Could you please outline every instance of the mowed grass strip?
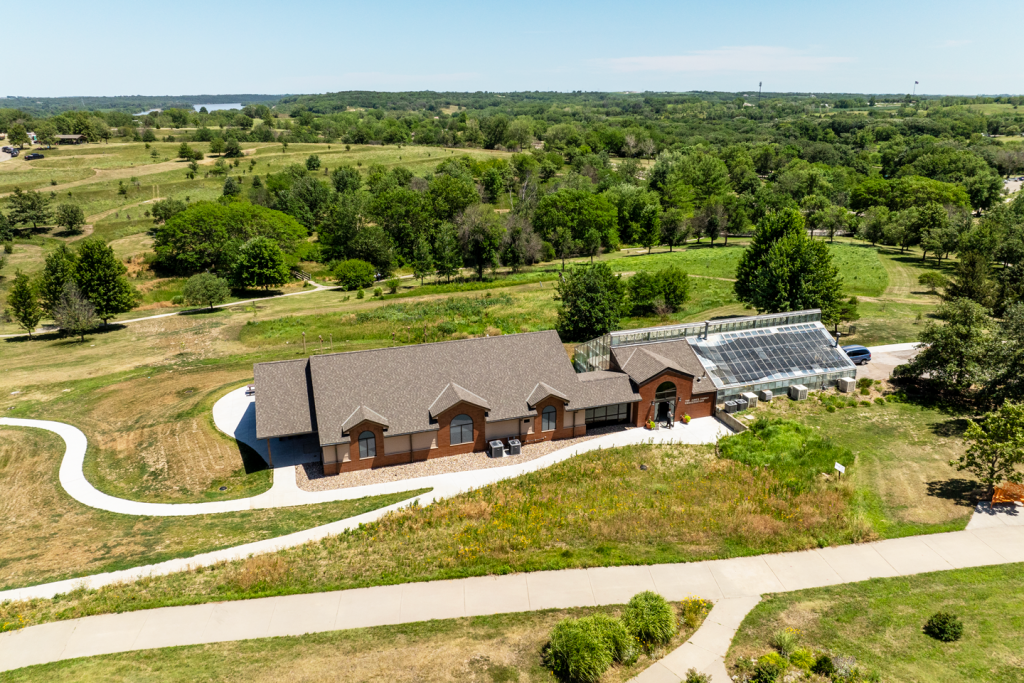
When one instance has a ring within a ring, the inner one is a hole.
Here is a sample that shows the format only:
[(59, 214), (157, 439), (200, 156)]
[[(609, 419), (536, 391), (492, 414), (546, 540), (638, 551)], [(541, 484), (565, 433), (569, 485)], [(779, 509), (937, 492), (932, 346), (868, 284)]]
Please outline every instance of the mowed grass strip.
[[(441, 620), (286, 637), (270, 638), (105, 655), (19, 669), (5, 674), (5, 682), (18, 683), (33, 681), (133, 681), (137, 683), (213, 681), (224, 682), (318, 681), (337, 680), (389, 683), (419, 683), (423, 681), (450, 681), (488, 683), (549, 683), (553, 673), (543, 665), (543, 651), (553, 627), (561, 620), (599, 614), (619, 617), (623, 606), (606, 606)], [(632, 666), (614, 665), (601, 679), (601, 683), (622, 683), (629, 680), (690, 637), (702, 621), (685, 622), (678, 604), (672, 604), (679, 615), (680, 630), (666, 646), (641, 656)]]
[[(848, 543), (871, 537), (871, 532), (848, 515), (852, 490), (841, 483), (817, 482), (808, 488), (790, 487), (770, 469), (715, 458), (713, 446), (640, 445), (585, 453), (552, 467), (431, 504), (392, 512), (379, 521), (341, 535), (279, 553), (95, 591), (81, 591), (58, 600), (0, 607), (0, 618), (22, 613), (32, 622), (171, 605), (494, 574), (582, 567), (679, 562), (803, 549), (824, 544)], [(270, 578), (254, 584), (243, 579), (256, 573)]]
[[(852, 584), (766, 596), (743, 621), (727, 657), (727, 663), (734, 672), (737, 659), (761, 656), (770, 651), (769, 640), (775, 631), (787, 628), (798, 629), (800, 646), (854, 658), (861, 669), (877, 671), (886, 683), (915, 683), (925, 681), (940, 683), (1016, 683), (1022, 680), (1021, 644), (1024, 638), (1024, 563), (999, 566), (954, 570), (901, 578), (878, 579)], [(939, 611), (954, 612), (964, 623), (964, 634), (959, 641), (943, 644), (922, 632), (928, 618)]]
[(339, 520), (399, 502), (426, 490), (291, 508), (266, 509), (186, 517), (149, 517), (116, 514), (90, 508), (72, 499), (59, 484), (58, 472), (65, 445), (58, 436), (46, 430), (0, 426), (0, 487), (5, 493), (0, 499), (0, 514), (5, 522), (0, 542), (0, 590), (139, 566), (275, 537)]

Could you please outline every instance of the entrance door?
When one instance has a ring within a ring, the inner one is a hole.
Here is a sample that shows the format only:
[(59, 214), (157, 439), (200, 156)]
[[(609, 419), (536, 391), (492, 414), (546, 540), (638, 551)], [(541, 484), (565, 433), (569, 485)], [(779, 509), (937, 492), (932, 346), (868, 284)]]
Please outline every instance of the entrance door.
[(671, 425), (672, 417), (672, 411), (670, 402), (664, 401), (657, 404), (656, 422)]

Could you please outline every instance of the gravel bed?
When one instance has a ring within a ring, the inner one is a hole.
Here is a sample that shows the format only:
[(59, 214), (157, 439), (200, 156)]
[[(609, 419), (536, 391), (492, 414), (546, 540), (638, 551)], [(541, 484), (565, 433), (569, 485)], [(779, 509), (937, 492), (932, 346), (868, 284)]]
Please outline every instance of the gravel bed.
[(296, 466), (296, 483), (301, 490), (310, 492), (331, 490), (418, 478), (427, 476), (504, 466), (527, 462), (564, 448), (607, 434), (626, 430), (634, 427), (620, 424), (589, 430), (586, 436), (554, 441), (547, 441), (523, 446), (521, 455), (492, 458), (481, 452), (441, 457), (413, 463), (394, 465), (375, 469), (361, 470), (325, 476), (320, 461)]

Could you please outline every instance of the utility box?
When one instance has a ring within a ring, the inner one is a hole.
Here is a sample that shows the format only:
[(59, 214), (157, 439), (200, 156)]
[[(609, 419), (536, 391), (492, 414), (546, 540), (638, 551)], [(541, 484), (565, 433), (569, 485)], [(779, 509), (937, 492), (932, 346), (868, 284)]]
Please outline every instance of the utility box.
[(737, 405), (737, 412), (745, 410), (748, 408), (748, 401), (744, 398), (736, 398), (735, 401)]
[(509, 455), (521, 455), (521, 442), (517, 439), (513, 438), (508, 440), (509, 446)]
[(758, 404), (758, 395), (752, 392), (747, 392), (740, 395), (747, 401), (747, 407), (750, 409), (756, 408)]
[(773, 392), (770, 390), (762, 390), (758, 392), (758, 396), (760, 401), (770, 403), (773, 398)]
[(856, 387), (856, 378), (843, 377), (838, 379), (837, 388), (842, 393), (848, 393), (853, 392)]
[(806, 400), (808, 395), (808, 390), (806, 386), (802, 385), (791, 385), (788, 389), (789, 398), (797, 401), (802, 400)]
[(737, 402), (734, 400), (729, 400), (724, 403), (726, 413), (733, 413), (737, 412), (738, 408)]
[(488, 455), (493, 458), (496, 457), (505, 457), (505, 451), (503, 443), (499, 440), (495, 440), (490, 442), (489, 441)]

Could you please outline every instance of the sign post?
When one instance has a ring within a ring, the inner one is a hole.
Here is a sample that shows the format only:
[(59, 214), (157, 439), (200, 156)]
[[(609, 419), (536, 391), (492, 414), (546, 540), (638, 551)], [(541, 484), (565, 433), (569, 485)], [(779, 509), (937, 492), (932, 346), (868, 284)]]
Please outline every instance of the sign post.
[(845, 471), (845, 466), (837, 462), (836, 462), (834, 466), (834, 469), (839, 473), (839, 477), (841, 480), (842, 475)]

